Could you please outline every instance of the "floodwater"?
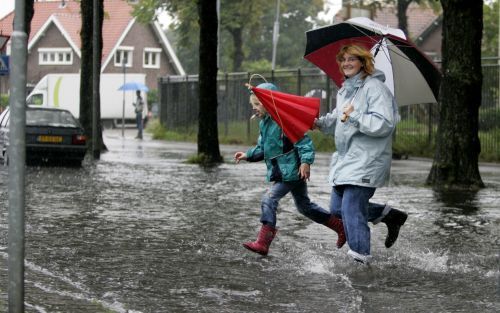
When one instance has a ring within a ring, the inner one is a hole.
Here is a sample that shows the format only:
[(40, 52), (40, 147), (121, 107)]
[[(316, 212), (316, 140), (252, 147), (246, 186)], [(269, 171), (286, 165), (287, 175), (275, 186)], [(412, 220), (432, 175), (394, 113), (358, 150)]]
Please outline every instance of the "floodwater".
[[(290, 195), (283, 199), (278, 217), (279, 233), (266, 258), (243, 249), (241, 242), (254, 239), (259, 227), (260, 199), (266, 187), (263, 164), (234, 164), (231, 155), (244, 147), (221, 146), (227, 163), (210, 170), (183, 163), (185, 159), (195, 153), (197, 145), (133, 139), (135, 133), (128, 129), (124, 139), (119, 131), (105, 131), (105, 142), (110, 150), (97, 164), (80, 168), (32, 167), (27, 168), (25, 294), (26, 312), (376, 312), (498, 312), (500, 305), (499, 235), (500, 231), (500, 166), (481, 165), (481, 173), (487, 188), (475, 193), (438, 194), (423, 184), (431, 165), (428, 160), (412, 160), (394, 161), (390, 186), (378, 189), (374, 201), (386, 202), (410, 214), (394, 247), (386, 249), (383, 244), (386, 233), (385, 224), (372, 226), (372, 253), (375, 261), (368, 267), (353, 262), (347, 255), (347, 245), (340, 250), (335, 249), (336, 236), (332, 231), (301, 216), (296, 210)], [(0, 312), (7, 311), (7, 257), (7, 167), (0, 167)], [(326, 182), (329, 154), (318, 153), (308, 190), (312, 200), (324, 206), (328, 205), (330, 189)]]

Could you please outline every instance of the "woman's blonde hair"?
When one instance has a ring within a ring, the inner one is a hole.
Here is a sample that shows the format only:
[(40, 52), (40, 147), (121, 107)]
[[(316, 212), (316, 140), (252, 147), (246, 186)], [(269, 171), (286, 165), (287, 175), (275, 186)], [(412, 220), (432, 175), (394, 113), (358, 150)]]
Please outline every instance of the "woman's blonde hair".
[(361, 46), (353, 45), (347, 45), (343, 46), (337, 54), (336, 60), (342, 73), (341, 61), (346, 53), (354, 56), (358, 58), (362, 64), (362, 69), (364, 72), (361, 77), (363, 78), (374, 73), (375, 69), (373, 56), (370, 51)]

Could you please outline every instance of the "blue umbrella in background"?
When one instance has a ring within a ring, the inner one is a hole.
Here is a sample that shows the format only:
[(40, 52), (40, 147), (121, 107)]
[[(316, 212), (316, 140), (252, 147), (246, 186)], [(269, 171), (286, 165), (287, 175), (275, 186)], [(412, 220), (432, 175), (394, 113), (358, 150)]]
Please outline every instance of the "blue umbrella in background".
[(125, 92), (128, 91), (134, 91), (138, 90), (146, 92), (150, 91), (148, 87), (142, 83), (136, 82), (127, 82), (120, 86), (118, 90), (123, 91), (123, 98), (122, 119), (122, 137), (124, 137), (124, 133), (125, 115)]
[(143, 83), (135, 82), (128, 82), (124, 84), (117, 90), (126, 91), (133, 91), (138, 90), (146, 92), (150, 91), (149, 90), (149, 88), (145, 85)]

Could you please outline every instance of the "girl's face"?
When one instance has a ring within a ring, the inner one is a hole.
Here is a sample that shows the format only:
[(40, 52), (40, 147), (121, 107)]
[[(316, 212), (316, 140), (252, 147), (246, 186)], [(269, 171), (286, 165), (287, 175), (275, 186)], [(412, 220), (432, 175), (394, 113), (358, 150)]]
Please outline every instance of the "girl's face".
[(264, 117), (267, 113), (266, 109), (264, 107), (255, 95), (251, 95), (250, 98), (250, 103), (251, 103), (254, 114), (254, 116), (256, 116), (260, 118)]
[(343, 72), (343, 73), (346, 77), (350, 78), (354, 76), (360, 72), (362, 68), (362, 64), (359, 58), (356, 56), (346, 53), (345, 53), (340, 61), (341, 61), (341, 68)]

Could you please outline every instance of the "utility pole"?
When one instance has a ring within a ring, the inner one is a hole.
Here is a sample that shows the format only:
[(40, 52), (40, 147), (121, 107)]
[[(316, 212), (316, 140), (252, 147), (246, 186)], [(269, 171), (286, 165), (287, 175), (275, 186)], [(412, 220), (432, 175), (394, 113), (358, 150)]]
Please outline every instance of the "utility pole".
[(25, 233), (25, 161), (26, 157), (25, 140), (26, 110), (26, 86), (27, 64), (27, 37), (25, 21), (26, 0), (15, 0), (15, 12), (12, 39), (11, 63), (12, 67), (11, 75), (10, 110), (10, 145), (8, 149), (9, 174), (8, 185), (9, 211), (8, 218), (9, 222), (8, 237), (8, 313), (19, 313), (24, 312), (24, 267)]
[[(124, 133), (125, 115), (125, 87), (123, 90), (122, 113), (122, 137), (124, 137)], [(121, 59), (122, 63), (123, 73), (123, 83), (125, 86), (126, 80), (126, 63), (125, 54), (123, 54)]]
[(275, 70), (276, 60), (276, 55), (277, 47), (279, 36), (279, 24), (280, 8), (279, 10), (280, 4), (280, 0), (277, 0), (276, 13), (276, 17), (273, 30), (273, 41), (272, 60), (272, 68), (273, 72)]

